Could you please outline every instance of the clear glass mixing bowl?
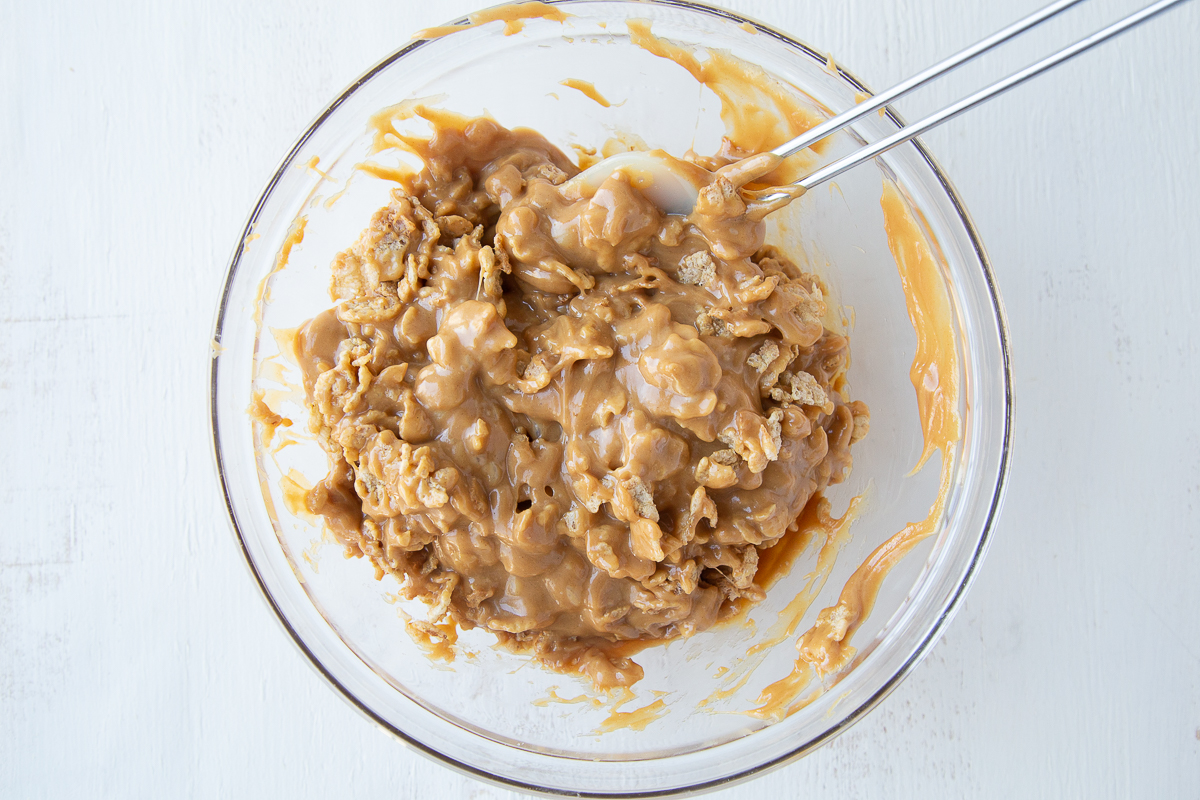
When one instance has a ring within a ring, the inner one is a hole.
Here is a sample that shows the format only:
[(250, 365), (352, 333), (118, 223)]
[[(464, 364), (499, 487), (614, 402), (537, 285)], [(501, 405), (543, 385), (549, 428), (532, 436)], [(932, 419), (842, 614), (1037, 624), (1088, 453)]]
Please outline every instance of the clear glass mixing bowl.
[[(490, 647), (488, 634), (464, 633), (452, 664), (430, 659), (406, 633), (397, 610), (418, 615), (421, 610), (396, 601), (394, 580), (374, 581), (370, 565), (323, 544), (319, 527), (287, 511), (284, 474), (302, 484), (324, 476), (324, 455), (303, 435), (305, 418), (294, 372), (279, 354), (277, 335), (328, 307), (328, 266), (334, 254), (350, 244), (393, 185), (354, 169), (358, 163), (388, 158), (369, 154), (368, 116), (407, 98), (427, 97), (439, 107), (470, 115), (488, 112), (504, 125), (538, 129), (570, 154), (570, 143), (596, 146), (624, 132), (672, 152), (715, 152), (722, 132), (717, 98), (677, 65), (631, 45), (624, 20), (647, 18), (657, 36), (703, 48), (723, 48), (801, 91), (822, 114), (841, 111), (867, 89), (820, 53), (778, 31), (731, 13), (689, 2), (580, 2), (560, 4), (572, 16), (564, 23), (532, 19), (514, 36), (494, 22), (436, 40), (412, 42), (371, 69), (328, 106), (286, 155), (251, 214), (231, 262), (218, 309), (212, 358), (211, 409), (217, 463), (231, 518), (251, 570), (284, 627), (322, 675), (358, 709), (415, 748), (454, 767), (519, 789), (588, 796), (624, 796), (711, 788), (787, 762), (826, 742), (869, 711), (918, 663), (952, 615), (980, 562), (1001, 501), (1010, 437), (1011, 393), (1003, 312), (982, 246), (953, 187), (919, 143), (908, 144), (808, 195), (772, 220), (769, 237), (822, 277), (851, 320), (851, 394), (871, 407), (871, 434), (855, 446), (853, 475), (828, 493), (838, 515), (852, 497), (866, 491), (865, 507), (824, 588), (798, 628), (805, 630), (872, 550), (908, 522), (924, 518), (938, 489), (938, 455), (920, 474), (908, 476), (923, 446), (909, 373), (916, 343), (894, 261), (888, 249), (879, 199), (883, 180), (894, 180), (927, 229), (951, 297), (961, 370), (963, 435), (953, 468), (953, 484), (940, 528), (896, 568), (883, 585), (874, 612), (855, 638), (859, 662), (811, 703), (779, 722), (749, 716), (763, 687), (789, 673), (795, 656), (794, 636), (750, 659), (752, 644), (766, 638), (782, 607), (804, 587), (816, 555), (808, 551), (744, 621), (639, 653), (646, 674), (623, 713), (660, 702), (646, 725), (600, 732), (614, 707), (589, 702), (590, 687)], [(254, 386), (267, 391), (267, 403), (297, 422), (285, 433), (299, 441), (275, 453), (259, 447), (247, 412)], [(897, 129), (896, 115), (871, 115), (835, 141), (830, 156)], [(567, 77), (590, 81), (614, 104), (607, 108), (558, 83)], [(300, 215), (308, 224), (282, 270), (276, 257)], [(585, 698), (577, 703), (546, 702), (555, 698)]]

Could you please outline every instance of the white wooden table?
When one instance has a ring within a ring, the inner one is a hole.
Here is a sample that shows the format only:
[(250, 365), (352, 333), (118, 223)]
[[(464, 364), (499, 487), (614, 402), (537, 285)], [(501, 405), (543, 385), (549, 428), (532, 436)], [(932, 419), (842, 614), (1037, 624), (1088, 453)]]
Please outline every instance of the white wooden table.
[[(0, 794), (6, 797), (511, 798), (517, 795), (458, 776), (412, 753), (362, 719), (309, 668), (260, 599), (231, 536), (210, 459), (205, 401), (210, 324), (226, 261), (245, 215), (286, 147), (330, 97), (416, 29), (464, 15), (478, 0), (52, 3), (4, 1), (0, 9), (0, 745)], [(921, 668), (864, 721), (820, 752), (718, 797), (916, 797), (1175, 798), (1200, 796), (1200, 189), (1200, 4), (1193, 4), (925, 137), (970, 207), (993, 260), (1010, 319), (1017, 401), (1016, 448), (1006, 508), (987, 561), (962, 611)], [(878, 89), (1034, 9), (1041, 0), (725, 0), (830, 52)], [(899, 108), (910, 119), (1052, 46), (1131, 10), (1138, 0), (1095, 0), (1069, 17)]]

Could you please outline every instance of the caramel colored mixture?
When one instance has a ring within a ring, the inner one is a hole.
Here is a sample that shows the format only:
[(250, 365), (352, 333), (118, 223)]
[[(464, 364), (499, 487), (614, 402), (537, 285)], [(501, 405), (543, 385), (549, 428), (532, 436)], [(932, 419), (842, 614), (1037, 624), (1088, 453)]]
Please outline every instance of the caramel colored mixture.
[(958, 410), (960, 386), (958, 356), (953, 333), (950, 300), (929, 241), (894, 184), (885, 182), (881, 201), (889, 243), (902, 282), (910, 321), (917, 335), (917, 348), (909, 375), (917, 397), (924, 447), (913, 472), (921, 470), (934, 450), (942, 452), (939, 491), (925, 518), (904, 527), (874, 550), (845, 583), (836, 604), (822, 610), (813, 626), (797, 641), (798, 658), (790, 674), (766, 687), (759, 698), (761, 706), (752, 712), (755, 716), (776, 719), (795, 713), (820, 696), (822, 687), (800, 698), (814, 677), (839, 674), (854, 663), (857, 651), (850, 641), (871, 612), (881, 586), (893, 567), (918, 544), (935, 533), (941, 521), (952, 482), (954, 456), (962, 431)]
[[(676, 63), (717, 96), (721, 104), (721, 117), (725, 130), (722, 153), (728, 159), (764, 153), (777, 146), (792, 139), (824, 121), (808, 104), (800, 100), (800, 94), (771, 76), (761, 67), (748, 63), (721, 49), (709, 49), (702, 60), (693, 48), (655, 36), (649, 21), (636, 19), (626, 22), (631, 43), (656, 56)], [(828, 139), (813, 144), (810, 152), (802, 152), (783, 162), (776, 162), (776, 169), (762, 176), (763, 184), (779, 187), (800, 179), (812, 171), (816, 155), (825, 151)]]
[(850, 662), (856, 651), (848, 641), (870, 613), (884, 579), (895, 565), (919, 543), (934, 533), (942, 517), (953, 474), (953, 454), (960, 437), (961, 423), (958, 412), (959, 371), (952, 327), (950, 300), (936, 260), (918, 224), (895, 186), (886, 183), (881, 200), (890, 247), (900, 274), (911, 324), (918, 335), (917, 348), (909, 376), (916, 392), (923, 436), (923, 451), (913, 472), (920, 470), (935, 449), (943, 453), (939, 492), (925, 519), (909, 524), (874, 550), (848, 581), (835, 605), (822, 611), (812, 629), (796, 644), (802, 660), (812, 664), (820, 675), (836, 671)]
[(578, 79), (571, 78), (560, 81), (560, 85), (577, 90), (603, 107), (608, 109), (613, 104), (599, 92), (592, 83)]
[(413, 39), (433, 39), (496, 21), (504, 21), (504, 35), (510, 36), (523, 31), (526, 19), (544, 19), (562, 23), (571, 15), (554, 6), (534, 0), (530, 2), (507, 4), (484, 10), (469, 15), (467, 25), (441, 26), (422, 30), (414, 35)]
[(552, 667), (588, 674), (599, 687), (630, 685), (642, 675), (627, 655), (643, 645), (699, 632), (763, 595), (756, 578), (761, 554), (781, 541), (815, 493), (844, 479), (852, 465), (850, 446), (868, 431), (868, 409), (846, 395), (847, 340), (820, 323), (826, 311), (822, 284), (763, 242), (762, 210), (744, 202), (738, 189), (778, 163), (705, 158), (707, 181), (691, 216), (664, 215), (640, 193), (629, 176), (618, 171), (596, 190), (568, 181), (578, 169), (538, 133), (437, 112), (431, 139), (403, 141), (426, 165), (418, 175), (406, 176), (354, 245), (333, 259), (331, 288), (335, 306), (308, 322), (295, 338), (313, 430), (329, 457), (331, 471), (304, 499), (347, 550), (401, 580), (404, 596), (429, 602), (431, 627), (484, 627), (513, 649), (533, 653)]

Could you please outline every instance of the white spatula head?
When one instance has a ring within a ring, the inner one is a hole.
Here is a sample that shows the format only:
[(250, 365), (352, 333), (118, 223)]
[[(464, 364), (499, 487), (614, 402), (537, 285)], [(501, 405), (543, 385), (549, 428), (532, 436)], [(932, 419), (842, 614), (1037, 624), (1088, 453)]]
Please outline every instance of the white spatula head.
[(621, 172), (628, 176), (633, 186), (664, 212), (683, 215), (690, 214), (696, 202), (700, 187), (706, 184), (707, 173), (697, 166), (674, 158), (660, 150), (650, 151), (636, 151), (617, 154), (600, 161), (570, 180), (595, 192), (614, 172)]

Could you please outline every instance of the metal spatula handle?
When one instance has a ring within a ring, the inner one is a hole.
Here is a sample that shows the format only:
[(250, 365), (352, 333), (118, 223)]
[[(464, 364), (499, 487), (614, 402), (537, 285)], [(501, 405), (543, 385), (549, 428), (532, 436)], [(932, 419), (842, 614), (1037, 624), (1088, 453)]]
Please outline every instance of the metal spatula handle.
[[(1141, 24), (1187, 0), (1160, 0), (1155, 3), (941, 110), (886, 137), (817, 170), (793, 185), (810, 189), (925, 132), (958, 115), (1108, 40)], [(857, 105), (848, 112), (835, 117), (772, 151), (782, 156), (797, 152), (879, 108), (1021, 32), (1059, 13), (1080, 0), (1060, 0), (1055, 3), (903, 82), (874, 98)], [(781, 187), (752, 193), (759, 200), (783, 199), (794, 194)]]
[(1057, 1), (918, 73), (885, 91), (865, 99), (857, 105), (775, 148), (771, 152), (785, 158), (806, 148), (835, 132), (940, 77), (969, 61), (1083, 1), (1079, 0), (1057, 0)]

